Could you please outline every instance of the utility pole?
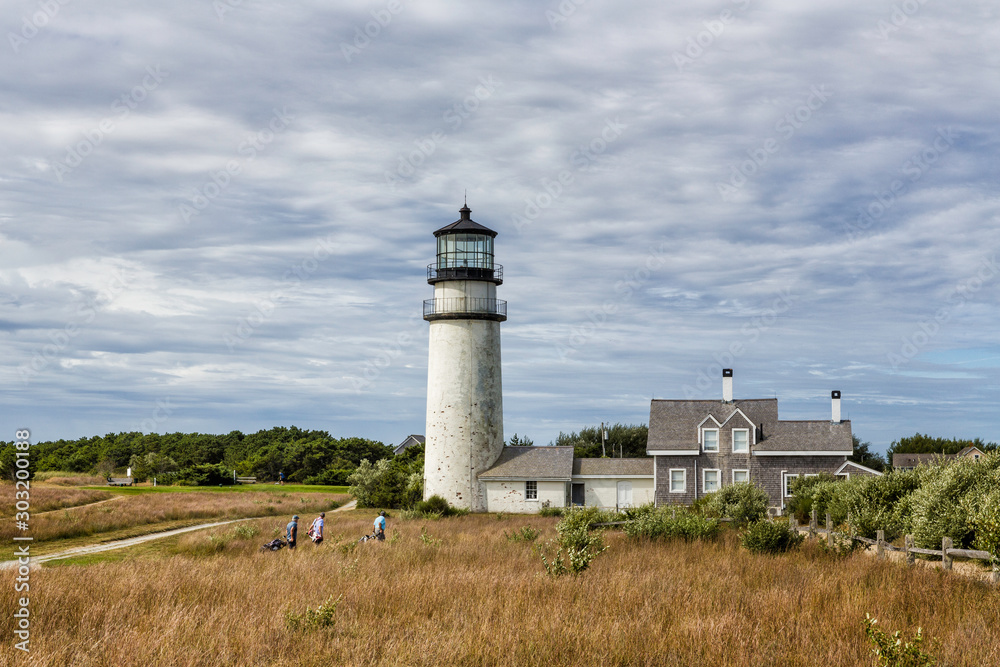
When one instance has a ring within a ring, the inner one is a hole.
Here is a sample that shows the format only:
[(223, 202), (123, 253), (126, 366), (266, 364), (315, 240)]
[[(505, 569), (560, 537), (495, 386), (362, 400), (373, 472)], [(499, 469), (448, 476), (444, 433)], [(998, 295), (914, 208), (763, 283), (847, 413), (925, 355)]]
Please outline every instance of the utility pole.
[(601, 434), (602, 454), (602, 458), (606, 457), (605, 444), (605, 435), (606, 433), (604, 427), (604, 423), (602, 422), (600, 427), (601, 429)]

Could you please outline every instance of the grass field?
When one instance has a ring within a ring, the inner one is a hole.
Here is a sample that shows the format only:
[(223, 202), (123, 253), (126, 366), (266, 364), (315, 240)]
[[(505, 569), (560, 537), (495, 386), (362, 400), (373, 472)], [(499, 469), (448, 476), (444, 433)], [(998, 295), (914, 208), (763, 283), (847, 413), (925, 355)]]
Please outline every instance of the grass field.
[[(295, 513), (308, 514), (333, 509), (349, 499), (345, 487), (293, 485), (280, 486), (250, 485), (231, 487), (124, 487), (70, 488), (33, 483), (30, 489), (30, 524), (36, 555), (87, 543), (128, 537), (215, 520), (268, 516), (290, 516)], [(14, 548), (12, 538), (18, 531), (13, 520), (0, 521), (0, 558), (10, 558)], [(12, 518), (14, 510), (14, 486), (0, 484), (0, 494), (4, 499), (1, 517)]]
[[(954, 574), (878, 561), (860, 554), (838, 559), (811, 545), (799, 552), (777, 557), (753, 556), (740, 549), (732, 532), (713, 543), (631, 541), (619, 533), (607, 534), (609, 547), (581, 577), (548, 578), (531, 543), (509, 541), (504, 535), (528, 525), (543, 531), (536, 545), (554, 537), (555, 518), (477, 515), (438, 520), (390, 520), (387, 543), (355, 543), (369, 529), (375, 512), (358, 510), (328, 514), (327, 543), (317, 548), (306, 540), (296, 552), (257, 553), (285, 520), (274, 517), (224, 526), (31, 572), (32, 664), (43, 665), (698, 665), (874, 665), (861, 625), (866, 611), (879, 619), (879, 627), (911, 636), (918, 626), (938, 642), (932, 649), (944, 665), (1000, 665), (1000, 589)], [(332, 626), (305, 631), (289, 629), (285, 616), (328, 601), (338, 600)], [(4, 609), (14, 608), (13, 574), (8, 574), (0, 599)], [(0, 632), (11, 637), (12, 618), (0, 617)]]

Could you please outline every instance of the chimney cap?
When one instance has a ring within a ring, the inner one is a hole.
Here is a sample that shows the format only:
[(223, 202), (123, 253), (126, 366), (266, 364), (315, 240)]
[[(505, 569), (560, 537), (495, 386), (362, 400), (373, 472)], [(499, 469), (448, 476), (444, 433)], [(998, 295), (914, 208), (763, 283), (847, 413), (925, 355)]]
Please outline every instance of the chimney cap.
[(831, 393), (831, 398), (834, 399), (840, 399), (841, 397), (841, 391), (837, 390), (833, 390)]
[(723, 377), (733, 377), (733, 369), (723, 369), (722, 374)]

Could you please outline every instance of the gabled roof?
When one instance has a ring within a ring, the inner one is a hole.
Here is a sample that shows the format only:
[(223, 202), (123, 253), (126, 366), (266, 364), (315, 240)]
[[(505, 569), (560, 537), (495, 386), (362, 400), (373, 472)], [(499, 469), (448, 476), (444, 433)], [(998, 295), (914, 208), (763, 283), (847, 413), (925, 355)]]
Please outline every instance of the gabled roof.
[(848, 468), (856, 470), (863, 474), (867, 474), (879, 476), (883, 476), (883, 473), (853, 461), (846, 461), (834, 472), (835, 476), (845, 472), (851, 472)]
[(778, 421), (770, 434), (765, 433), (765, 438), (757, 443), (753, 448), (754, 452), (842, 452), (853, 453), (853, 442), (850, 421), (832, 422), (828, 420), (818, 421)]
[(698, 426), (710, 418), (716, 422), (725, 425), (732, 419), (731, 424), (744, 423), (744, 417), (762, 430), (761, 437), (757, 437), (752, 449), (755, 454), (773, 454), (788, 452), (794, 454), (818, 453), (826, 454), (854, 452), (850, 421), (833, 422), (828, 420), (804, 421), (782, 421), (778, 419), (777, 399), (747, 399), (728, 402), (708, 400), (655, 400), (651, 402), (647, 452), (663, 451), (693, 453), (698, 449)]
[(739, 410), (757, 426), (763, 425), (764, 438), (767, 438), (778, 422), (777, 399), (749, 399), (734, 401), (730, 403), (710, 400), (651, 400), (648, 443), (646, 451), (665, 450), (685, 450), (697, 446), (697, 425), (709, 416), (722, 425)]
[(572, 472), (573, 476), (588, 476), (592, 475), (609, 476), (644, 476), (653, 477), (653, 458), (577, 458), (573, 460)]
[(477, 476), (482, 481), (496, 480), (544, 480), (567, 481), (571, 479), (573, 468), (573, 446), (562, 446), (512, 447), (506, 446), (492, 467)]
[(977, 453), (982, 457), (985, 453), (977, 447), (973, 446), (969, 446), (964, 448), (958, 452), (957, 457), (964, 457), (973, 455)]
[(392, 450), (395, 456), (401, 453), (411, 446), (425, 444), (425, 437), (422, 435), (411, 434)]

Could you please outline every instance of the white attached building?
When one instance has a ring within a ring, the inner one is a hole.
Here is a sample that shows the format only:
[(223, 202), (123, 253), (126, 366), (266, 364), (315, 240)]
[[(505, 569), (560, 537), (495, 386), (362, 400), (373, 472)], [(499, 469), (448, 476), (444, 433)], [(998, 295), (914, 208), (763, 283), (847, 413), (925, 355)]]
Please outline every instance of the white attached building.
[(601, 507), (607, 509), (623, 509), (653, 502), (653, 459), (574, 459), (572, 447), (543, 446), (539, 447), (505, 447), (500, 457), (492, 467), (478, 475), (485, 492), (487, 512), (536, 513), (544, 506), (561, 507), (572, 505)]

